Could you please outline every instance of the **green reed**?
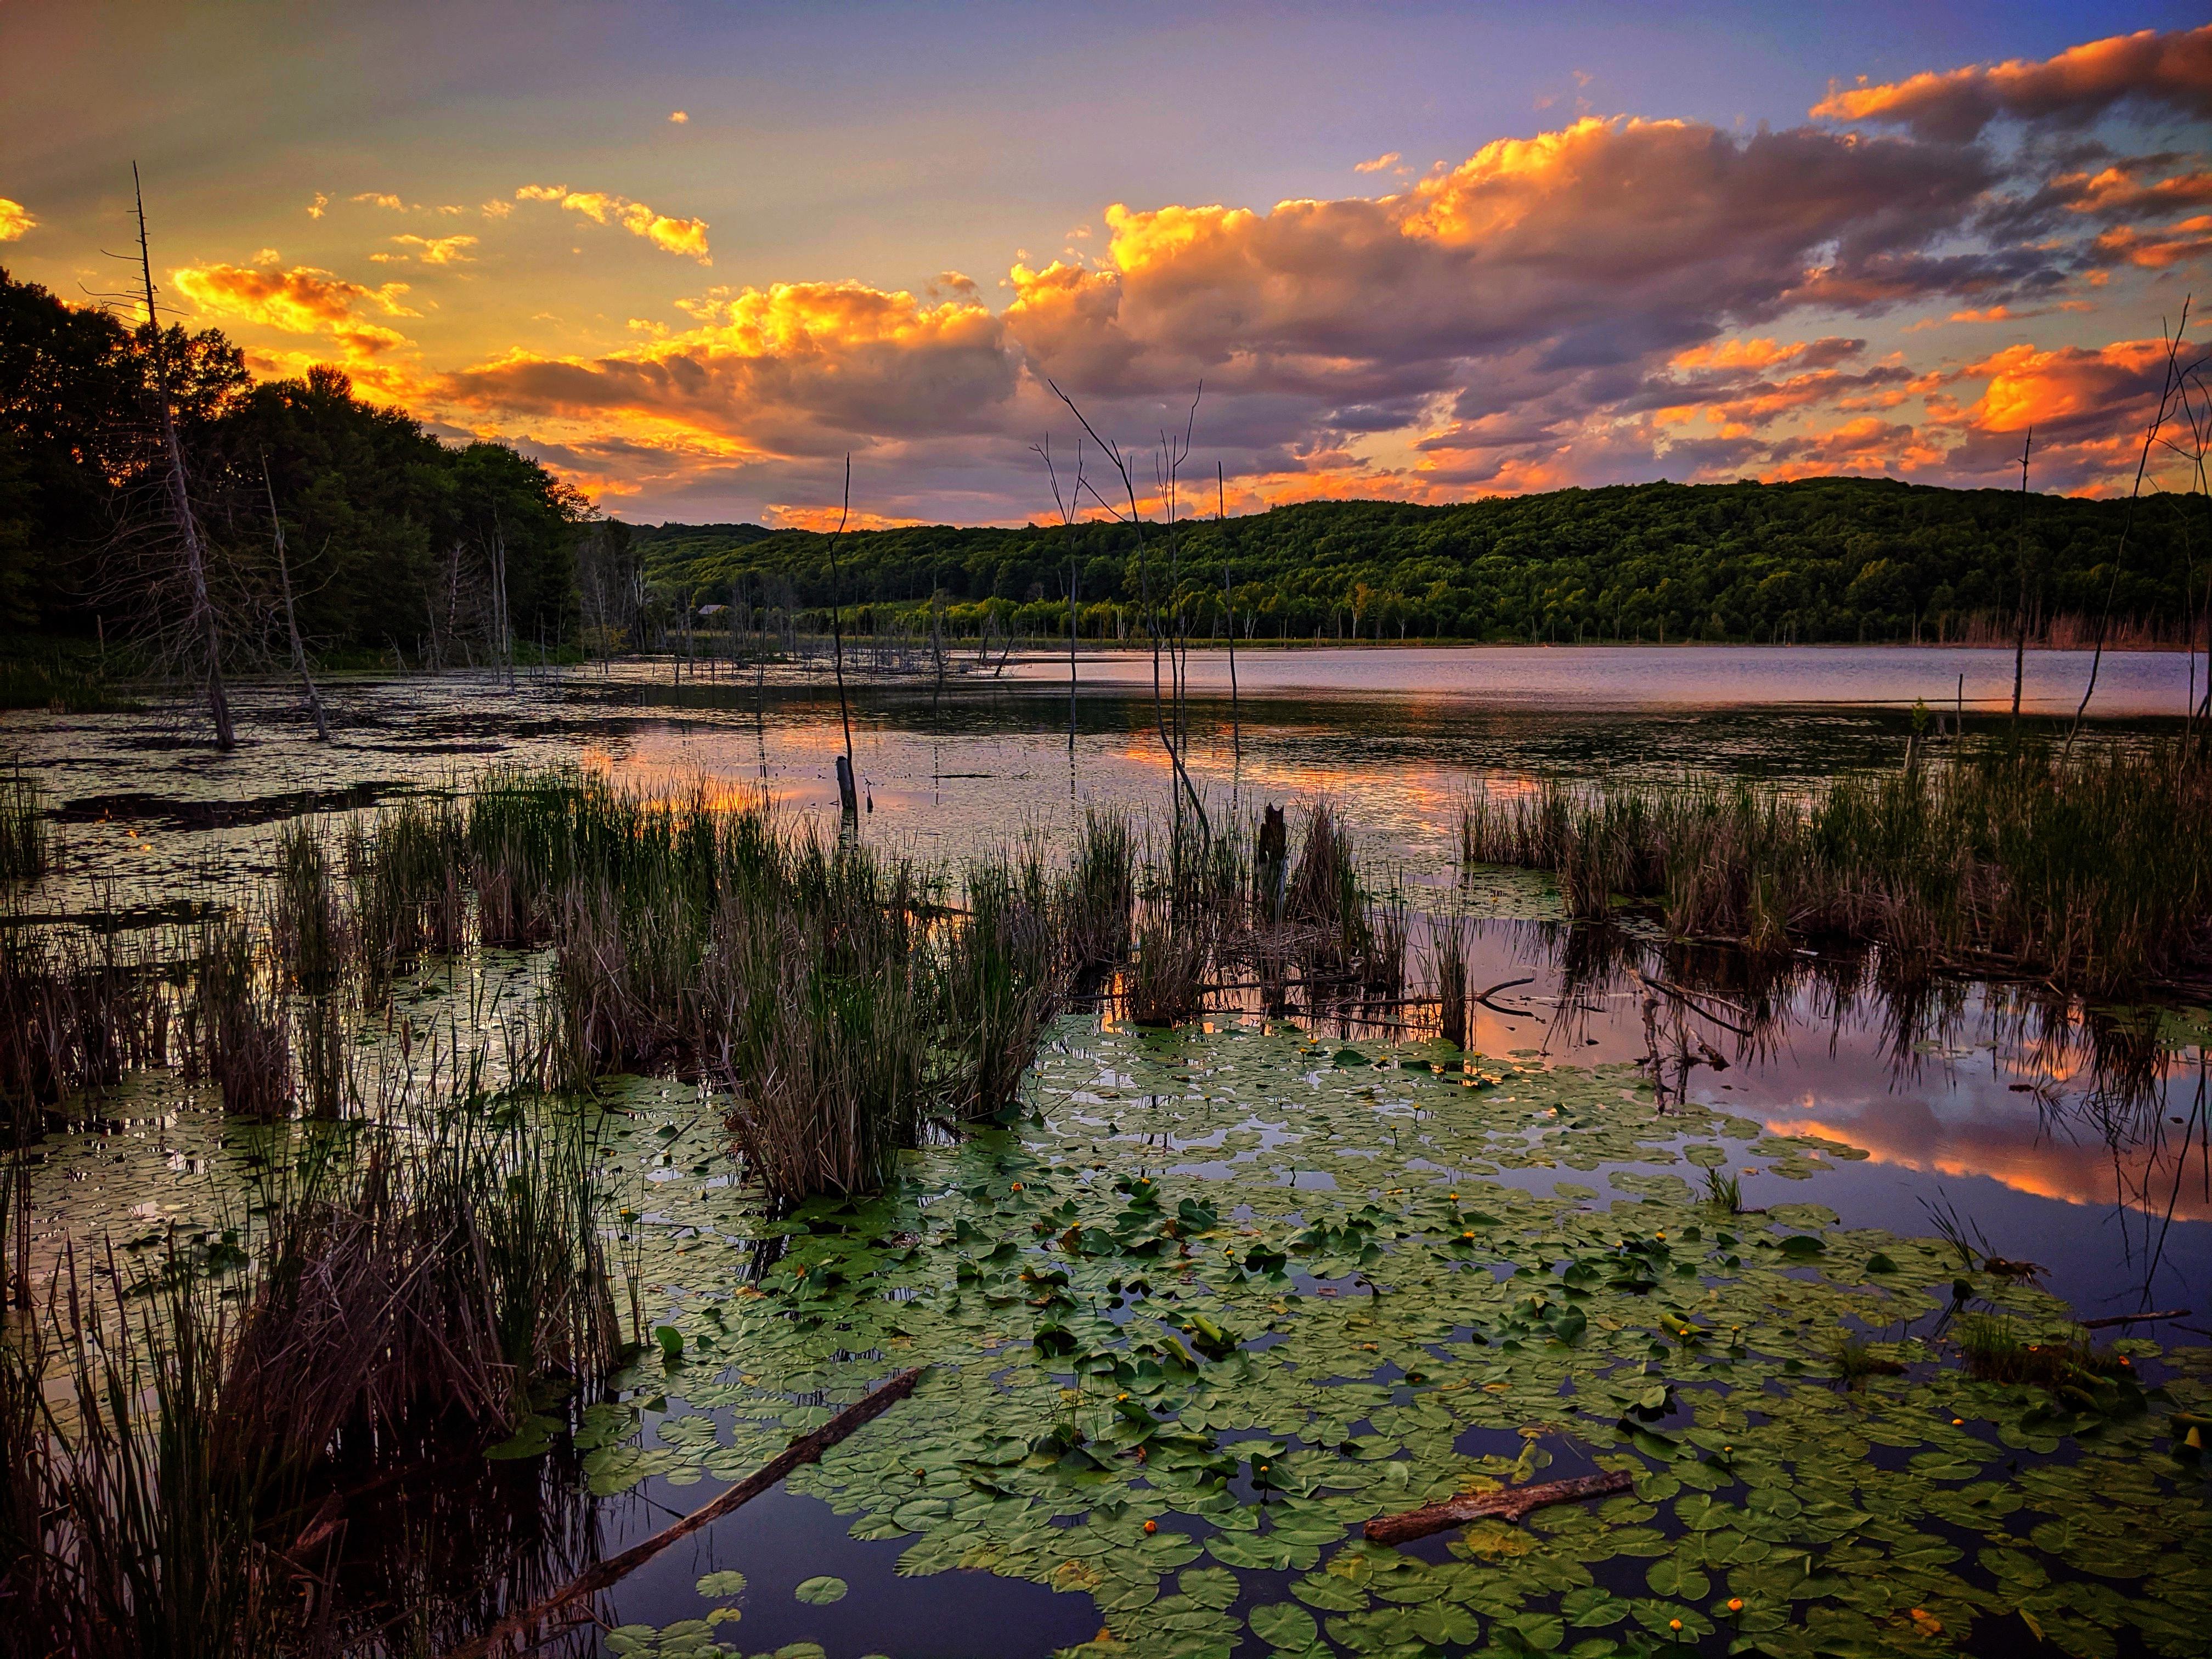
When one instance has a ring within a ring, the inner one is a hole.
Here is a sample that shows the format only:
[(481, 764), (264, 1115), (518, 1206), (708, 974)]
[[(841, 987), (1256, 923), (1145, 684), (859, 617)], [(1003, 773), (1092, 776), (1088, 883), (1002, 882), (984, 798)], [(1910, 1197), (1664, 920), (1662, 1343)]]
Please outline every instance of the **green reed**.
[(1474, 796), (1462, 816), (1462, 848), (1467, 860), (1554, 869), (1571, 915), (1599, 919), (1621, 900), (1653, 903), (1678, 939), (1726, 940), (1776, 954), (1801, 943), (1872, 943), (1925, 964), (2046, 977), (2077, 994), (2122, 995), (2181, 974), (2196, 959), (2212, 921), (2212, 772), (2172, 745), (2110, 744), (2068, 755), (2033, 743), (2005, 742), (1897, 771), (1844, 776), (1802, 793), (1697, 778), (1675, 786), (1544, 782), (1526, 796)]

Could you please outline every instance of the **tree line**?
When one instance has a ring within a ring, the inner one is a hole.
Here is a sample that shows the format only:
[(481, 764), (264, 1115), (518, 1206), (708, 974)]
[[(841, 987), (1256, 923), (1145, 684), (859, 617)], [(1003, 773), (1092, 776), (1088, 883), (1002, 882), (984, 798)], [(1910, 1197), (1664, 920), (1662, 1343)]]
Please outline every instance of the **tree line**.
[(2107, 617), (2142, 638), (2201, 638), (2212, 551), (2206, 498), (2155, 495), (2129, 503), (1853, 478), (1691, 486), (1657, 483), (1429, 507), (1370, 501), (1310, 502), (1231, 520), (891, 529), (831, 536), (744, 524), (631, 526), (605, 517), (538, 463), (500, 443), (446, 443), (405, 412), (367, 402), (335, 368), (257, 383), (221, 331), (134, 326), (100, 307), (71, 304), (0, 269), (0, 635), (160, 641), (180, 608), (161, 408), (171, 416), (225, 654), (235, 666), (279, 665), (293, 625), (310, 656), (439, 668), (575, 650), (658, 649), (713, 603), (762, 631), (824, 632), (834, 599), (861, 633), (1061, 637), (1139, 639), (1158, 625), (1197, 637), (1284, 640), (1844, 641), (2010, 637), (2024, 616), (2034, 637), (2066, 636), (2069, 620)]
[[(1368, 501), (1307, 502), (1248, 516), (1165, 526), (1107, 522), (980, 529), (933, 526), (848, 533), (836, 546), (837, 594), (859, 629), (1066, 635), (1072, 581), (1077, 631), (1088, 640), (1143, 637), (1150, 592), (1163, 623), (1200, 637), (1280, 640), (1874, 641), (2010, 638), (2024, 612), (2032, 636), (2066, 638), (2108, 610), (2116, 627), (2172, 641), (2201, 635), (2212, 553), (2212, 520), (2203, 495), (2150, 495), (2130, 504), (2001, 489), (1956, 489), (1874, 479), (1826, 478), (1769, 484), (1616, 486), (1435, 507)], [(811, 621), (825, 615), (834, 598), (829, 535), (748, 525), (665, 525), (635, 532), (651, 590), (667, 606), (718, 603), (750, 611), (796, 604)]]
[(291, 622), (318, 659), (359, 655), (428, 666), (504, 660), (574, 641), (584, 614), (579, 568), (612, 557), (634, 586), (626, 538), (593, 521), (590, 502), (537, 462), (500, 443), (446, 444), (404, 412), (362, 399), (341, 370), (317, 366), (298, 378), (253, 381), (239, 349), (220, 331), (131, 325), (100, 307), (71, 304), (0, 269), (0, 633), (99, 636), (155, 650), (185, 600), (173, 589), (180, 529), (161, 412), (167, 404), (227, 666), (251, 667), (286, 657)]

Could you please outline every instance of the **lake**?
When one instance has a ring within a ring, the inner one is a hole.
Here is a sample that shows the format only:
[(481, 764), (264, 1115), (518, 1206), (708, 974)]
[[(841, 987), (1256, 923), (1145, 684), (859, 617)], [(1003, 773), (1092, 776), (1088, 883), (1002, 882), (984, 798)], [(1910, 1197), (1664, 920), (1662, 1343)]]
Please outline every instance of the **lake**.
[[(1479, 1006), (1468, 1045), (1502, 1067), (1484, 1118), (1389, 1060), (1399, 1035), (1354, 1017), (1289, 1027), (1231, 1006), (1172, 1042), (1073, 1015), (1034, 1079), (1039, 1116), (991, 1154), (939, 1148), (889, 1204), (917, 1234), (954, 1194), (1021, 1166), (1052, 1172), (1073, 1205), (1083, 1147), (1228, 1206), (1263, 1177), (1254, 1227), (1301, 1224), (1300, 1200), (1362, 1194), (1361, 1158), (1411, 1184), (1480, 1181), (1529, 1225), (1559, 1225), (1562, 1258), (1589, 1246), (1599, 1198), (1687, 1203), (1678, 1174), (1735, 1170), (1747, 1210), (1905, 1241), (1952, 1229), (1989, 1255), (2034, 1264), (2037, 1284), (2086, 1318), (2191, 1309), (2144, 1334), (2186, 1350), (2212, 1328), (2212, 1185), (2204, 1009), (2154, 1012), (2155, 1041), (2115, 1034), (2112, 1012), (2055, 1004), (2016, 987), (1959, 982), (1902, 998), (1875, 974), (1804, 960), (1753, 976), (1723, 958), (1686, 960), (1648, 931), (1592, 959), (1543, 878), (1458, 867), (1457, 806), (1473, 786), (1511, 790), (1544, 775), (1669, 778), (1716, 771), (1790, 787), (1899, 761), (1924, 701), (1939, 750), (2008, 719), (2012, 659), (2000, 652), (1905, 648), (1409, 648), (1240, 651), (1231, 707), (1226, 653), (1192, 653), (1192, 773), (1216, 817), (1329, 799), (1354, 826), (1365, 861), (1408, 895), (1419, 960), (1431, 914), (1470, 913)], [(239, 689), (240, 749), (216, 752), (179, 713), (0, 716), (0, 744), (57, 803), (58, 868), (19, 899), (9, 925), (130, 931), (177, 922), (196, 904), (246, 904), (269, 874), (281, 824), (359, 811), (505, 763), (582, 765), (641, 787), (769, 798), (784, 814), (833, 822), (839, 711), (820, 678), (659, 665), (491, 678), (349, 678), (329, 686), (337, 741), (313, 744), (294, 696), (280, 685)], [(832, 1466), (734, 1515), (627, 1582), (613, 1598), (611, 1651), (688, 1652), (723, 1630), (750, 1649), (817, 1641), (835, 1655), (1032, 1654), (1087, 1641), (1115, 1613), (1087, 1553), (1038, 1565), (1011, 1509), (979, 1509), (969, 1553), (994, 1573), (909, 1570), (903, 1533), (936, 1539), (972, 1487), (939, 1473), (997, 1455), (980, 1441), (927, 1452), (897, 1528), (858, 1537)], [(866, 801), (858, 833), (890, 853), (957, 861), (1028, 835), (1058, 848), (1094, 806), (1127, 807), (1163, 837), (1170, 773), (1154, 731), (1148, 654), (1085, 655), (1071, 730), (1066, 660), (1037, 654), (933, 684), (854, 684), (851, 740)], [(211, 1220), (228, 1140), (220, 1115), (172, 1078), (149, 1078), (52, 1147), (36, 1210), (43, 1259), (122, 1222)], [(751, 1396), (695, 1373), (626, 1395), (639, 1456), (621, 1480), (584, 1453), (599, 1549), (618, 1548), (711, 1493), (767, 1440), (747, 1425)], [(726, 1182), (682, 1181), (646, 1216), (705, 1254), (659, 1258), (665, 1316), (698, 1331), (725, 1253), (759, 1241)], [(2202, 695), (2201, 665), (2168, 653), (2106, 657), (2091, 714), (2097, 740), (2148, 741)], [(718, 1156), (711, 1116), (686, 1085), (639, 1089), (623, 1155), (644, 1178)], [(1310, 1599), (1293, 1589), (1302, 1546), (1194, 1598), (1193, 1632), (1231, 1616), (1297, 1634)], [(2063, 729), (2088, 671), (2082, 653), (2028, 653), (2024, 714), (2038, 729)], [(1561, 1111), (1608, 1126), (1601, 1152), (1528, 1154)], [(1659, 1143), (1615, 1124), (1638, 1078), (1681, 1121)], [(718, 1619), (700, 1580), (733, 1566), (746, 1575), (741, 1621)], [(1167, 1528), (1194, 1540), (1171, 1571), (1230, 1518), (1200, 1504)], [(1656, 1001), (1651, 980), (1695, 972), (1704, 1000)], [(1521, 1441), (1467, 1427), (1466, 1455), (1518, 1455)], [(1293, 1280), (1300, 1295), (1351, 1293), (1355, 1268)], [(420, 1005), (449, 1012), (462, 992), (426, 975)], [(1641, 1595), (1643, 1568), (1598, 1583)], [(853, 1592), (797, 1593), (825, 1576)], [(890, 1352), (862, 1332), (838, 1347)], [(1317, 1115), (1283, 1110), (1287, 1089)]]

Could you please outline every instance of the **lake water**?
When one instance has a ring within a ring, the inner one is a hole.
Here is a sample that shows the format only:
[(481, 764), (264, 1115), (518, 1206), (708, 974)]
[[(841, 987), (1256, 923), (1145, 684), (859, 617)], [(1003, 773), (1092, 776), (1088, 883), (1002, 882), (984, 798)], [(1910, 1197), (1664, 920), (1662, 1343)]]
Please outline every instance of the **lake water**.
[[(1328, 797), (1346, 813), (1371, 866), (1403, 882), (1418, 910), (1472, 907), (1477, 987), (1499, 988), (1479, 1013), (1471, 1046), (1537, 1067), (1628, 1065), (1652, 1052), (1647, 994), (1631, 966), (1701, 979), (1757, 1036), (1686, 1005), (1660, 1010), (1661, 1079), (1688, 1101), (1778, 1136), (1819, 1136), (1865, 1155), (1813, 1164), (1754, 1159), (1741, 1179), (1747, 1206), (1826, 1205), (1844, 1225), (1925, 1237), (1939, 1213), (1960, 1218), (1996, 1255), (2039, 1264), (2044, 1285), (2085, 1316), (2191, 1308), (2155, 1334), (2186, 1344), (2212, 1331), (2212, 1197), (2203, 1010), (2171, 1015), (2172, 1040), (2148, 1058), (2122, 1054), (2093, 1012), (2036, 1007), (2005, 988), (1964, 985), (1923, 1007), (1801, 967), (1768, 983), (1746, 983), (1727, 963), (1684, 963), (1652, 939), (1592, 966), (1540, 878), (1491, 874), (1464, 888), (1455, 863), (1457, 805), (1474, 782), (1510, 789), (1540, 775), (1668, 777), (1714, 770), (1792, 784), (1899, 760), (1919, 700), (1976, 732), (2007, 718), (2012, 661), (2002, 653), (1939, 649), (1516, 648), (1243, 651), (1232, 709), (1225, 653), (1193, 653), (1192, 771), (1217, 816)], [(240, 689), (240, 747), (226, 756), (200, 739), (187, 709), (88, 717), (0, 714), (0, 750), (58, 802), (62, 857), (15, 918), (126, 927), (175, 917), (187, 898), (244, 901), (267, 872), (276, 827), (301, 815), (338, 816), (504, 763), (584, 764), (641, 787), (763, 792), (785, 811), (833, 823), (839, 712), (818, 678), (672, 672), (660, 667), (433, 681), (364, 676), (329, 686), (337, 741), (312, 744), (295, 697), (280, 686)], [(1071, 735), (1065, 660), (1040, 656), (932, 684), (854, 684), (851, 741), (868, 801), (860, 833), (889, 850), (955, 860), (1030, 833), (1060, 842), (1091, 805), (1126, 806), (1163, 830), (1170, 772), (1153, 730), (1149, 655), (1085, 656)], [(747, 1648), (813, 1638), (842, 1653), (1030, 1653), (1091, 1635), (1087, 1603), (1027, 1582), (971, 1574), (897, 1578), (897, 1543), (857, 1540), (817, 1498), (780, 1492), (665, 1558), (623, 1588), (621, 1616), (657, 1624), (698, 1613), (693, 1579), (737, 1562), (761, 1585), (742, 1632)], [(2091, 714), (2100, 738), (2130, 741), (2163, 731), (2203, 690), (2201, 666), (2175, 654), (2107, 656)], [(2088, 672), (2084, 653), (2030, 653), (2024, 706), (2031, 724), (2061, 730)], [(608, 1522), (616, 1547), (714, 1490), (653, 1477)], [(825, 1571), (870, 1586), (869, 1595), (819, 1609), (793, 1601), (787, 1584)], [(1218, 1176), (1195, 1152), (1176, 1167), (1197, 1180)], [(1548, 1192), (1553, 1173), (1503, 1180)]]

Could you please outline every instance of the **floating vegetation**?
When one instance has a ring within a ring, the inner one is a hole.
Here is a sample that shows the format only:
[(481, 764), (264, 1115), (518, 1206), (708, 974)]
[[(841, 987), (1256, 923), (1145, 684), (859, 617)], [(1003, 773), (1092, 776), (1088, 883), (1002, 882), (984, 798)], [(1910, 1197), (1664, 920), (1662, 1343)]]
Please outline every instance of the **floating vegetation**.
[[(1731, 1159), (1851, 1152), (1691, 1103), (1661, 1114), (1632, 1070), (1497, 1067), (1497, 1087), (1466, 1091), (1425, 1045), (1334, 1068), (1296, 1031), (1091, 1032), (1071, 1024), (1036, 1069), (1034, 1117), (907, 1158), (880, 1196), (809, 1204), (778, 1221), (713, 1182), (673, 1182), (643, 1271), (672, 1298), (657, 1317), (682, 1340), (682, 1364), (641, 1361), (584, 1456), (595, 1490), (615, 1492), (650, 1475), (738, 1474), (899, 1367), (927, 1363), (915, 1411), (869, 1425), (793, 1482), (849, 1516), (855, 1538), (900, 1540), (902, 1576), (982, 1568), (1092, 1598), (1104, 1633), (1086, 1656), (1224, 1652), (1249, 1637), (1294, 1651), (1553, 1650), (1595, 1641), (1631, 1652), (1711, 1640), (1786, 1656), (1948, 1649), (2028, 1618), (2064, 1653), (2195, 1652), (2211, 1523), (2185, 1426), (2212, 1397), (2205, 1351), (2123, 1342), (2130, 1371), (2081, 1399), (1973, 1373), (1942, 1340), (1961, 1268), (1944, 1243), (1844, 1228), (1817, 1203), (1719, 1220), (1679, 1175), (1683, 1140), (1735, 1142)], [(1363, 1524), (1434, 1500), (1597, 1469), (1626, 1472), (1632, 1492), (1468, 1528), (1436, 1559), (1367, 1543)], [(1973, 1274), (1970, 1304), (2024, 1330), (2068, 1331), (2064, 1309), (2032, 1285)], [(617, 1631), (623, 1652), (712, 1651), (717, 1638), (685, 1624)], [(1847, 1323), (1902, 1334), (1842, 1346)], [(785, 1246), (756, 1272), (748, 1238)], [(696, 1143), (682, 1135), (662, 1155), (687, 1168)]]
[(1623, 899), (1654, 903), (1676, 937), (1723, 939), (1771, 954), (1797, 941), (1874, 943), (1935, 966), (2048, 977), (2071, 992), (2112, 996), (2168, 980), (2197, 964), (2212, 917), (2212, 770), (2186, 749), (2166, 744), (2086, 745), (2077, 753), (2010, 739), (1895, 772), (1840, 777), (1800, 795), (1739, 781), (1692, 780), (1679, 787), (1547, 782), (1528, 796), (1473, 795), (1462, 812), (1461, 845), (1465, 860), (1556, 870), (1571, 914), (1602, 919)]
[[(1814, 1182), (1862, 1151), (1653, 1089), (1653, 1070), (1471, 1054), (1471, 1010), (1523, 981), (1476, 990), (1464, 924), (1428, 927), (1437, 1012), (1405, 992), (1421, 922), (1365, 874), (1328, 808), (1175, 838), (1143, 872), (1128, 821), (1094, 815), (1065, 866), (1027, 846), (948, 876), (781, 821), (757, 799), (633, 794), (577, 773), (509, 772), (353, 823), (340, 843), (287, 831), (269, 904), (191, 932), (177, 1053), (206, 1085), (143, 1146), (49, 1134), (11, 1212), (112, 1227), (107, 1275), (50, 1303), (0, 1370), (0, 1565), (35, 1650), (450, 1651), (568, 1583), (599, 1536), (585, 1506), (653, 1481), (738, 1480), (892, 1376), (923, 1367), (914, 1407), (862, 1427), (785, 1487), (830, 1506), (859, 1542), (896, 1542), (901, 1576), (980, 1570), (1078, 1598), (1087, 1659), (1286, 1653), (1761, 1651), (1787, 1659), (1990, 1646), (2024, 1626), (2066, 1654), (2196, 1652), (2212, 1602), (2202, 1440), (2212, 1420), (2212, 1355), (2133, 1337), (2094, 1348), (2063, 1304), (1947, 1205), (1924, 1240), (1843, 1225), (1819, 1202), (1744, 1206), (1745, 1175)], [(155, 1063), (170, 996), (152, 960), (17, 929), (0, 933), (0, 993), (30, 1012), (8, 1062), (49, 1097)], [(623, 1655), (734, 1652), (738, 1605), (845, 1631), (881, 1589), (882, 1553), (829, 1550), (794, 1574), (687, 1573), (604, 1643)], [(1580, 929), (1559, 1000), (1632, 973), (1647, 1008), (1755, 1042), (1799, 966), (1753, 927), (1709, 975), (1677, 940), (1644, 972), (1624, 929)], [(1528, 845), (1589, 860), (1560, 878), (1574, 907), (1604, 910), (1652, 822), (1627, 805), (1595, 840), (1530, 810)], [(353, 1553), (354, 1492), (480, 1493), (494, 1547), (480, 1577), (459, 1517), (407, 1510), (393, 1549)], [(1419, 1551), (1376, 1542), (1370, 1522), (1484, 1497), (1494, 1509)], [(1231, 1012), (1256, 985), (1262, 1006), (1364, 1022), (1355, 1046)], [(1060, 1014), (1077, 974), (1103, 968), (1135, 1027)], [(1785, 883), (1730, 915), (1784, 918)], [(57, 1379), (86, 1425), (38, 1402)], [(1940, 1028), (1933, 996), (1899, 1030)]]

